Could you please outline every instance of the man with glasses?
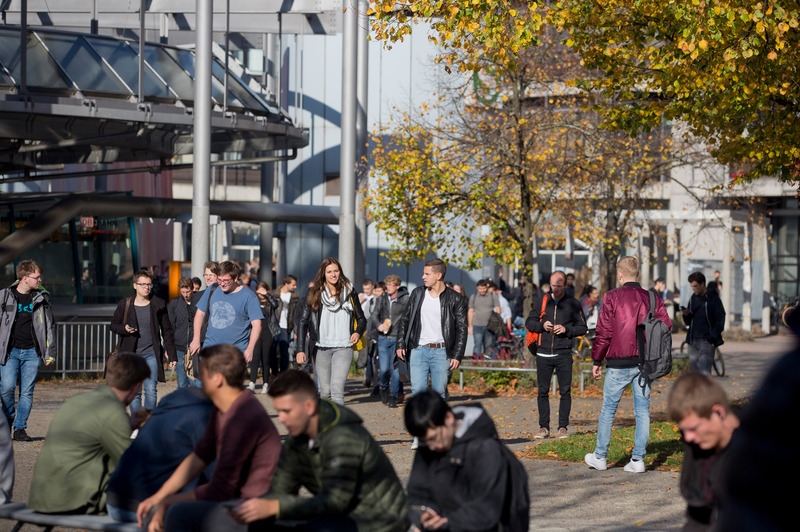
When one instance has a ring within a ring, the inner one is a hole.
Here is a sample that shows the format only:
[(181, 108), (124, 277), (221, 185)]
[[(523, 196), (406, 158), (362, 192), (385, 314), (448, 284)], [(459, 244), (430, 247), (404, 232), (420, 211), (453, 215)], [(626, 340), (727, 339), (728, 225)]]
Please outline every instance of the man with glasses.
[(220, 344), (233, 344), (243, 352), (245, 360), (249, 363), (252, 359), (256, 343), (260, 336), (263, 314), (257, 296), (251, 291), (238, 283), (239, 269), (237, 265), (229, 260), (220, 264), (217, 280), (218, 288), (206, 290), (198, 303), (193, 325), (194, 337), (190, 345), (190, 354), (198, 353), (201, 348), (201, 332), (208, 313), (206, 336), (202, 348)]
[[(18, 441), (33, 441), (26, 432), (28, 418), (32, 405), (33, 391), (39, 365), (39, 356), (43, 359), (46, 366), (52, 365), (56, 352), (56, 329), (49, 300), (49, 293), (41, 287), (42, 268), (33, 260), (22, 260), (16, 268), (17, 281), (8, 288), (0, 290), (0, 300), (2, 304), (0, 311), (0, 394), (3, 412), (13, 428), (13, 440)], [(15, 391), (19, 378), (20, 384), (19, 403), (15, 413)]]

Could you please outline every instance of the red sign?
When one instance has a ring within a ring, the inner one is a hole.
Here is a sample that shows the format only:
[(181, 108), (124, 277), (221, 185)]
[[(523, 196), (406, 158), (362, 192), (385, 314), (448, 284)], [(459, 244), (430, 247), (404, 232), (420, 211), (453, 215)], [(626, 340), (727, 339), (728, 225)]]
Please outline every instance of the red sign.
[(91, 216), (81, 216), (80, 219), (80, 227), (83, 229), (91, 229), (95, 227), (95, 218)]

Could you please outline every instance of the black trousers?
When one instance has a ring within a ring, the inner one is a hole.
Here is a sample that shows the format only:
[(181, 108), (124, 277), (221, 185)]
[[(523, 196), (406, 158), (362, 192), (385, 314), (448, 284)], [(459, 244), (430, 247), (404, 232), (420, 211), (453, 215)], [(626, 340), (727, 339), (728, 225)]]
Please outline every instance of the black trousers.
[(549, 396), (551, 379), (554, 372), (557, 378), (560, 396), (558, 428), (567, 428), (569, 424), (569, 419), (571, 408), (571, 393), (573, 357), (571, 353), (562, 353), (554, 357), (536, 356), (537, 378), (538, 390), (537, 401), (539, 413), (539, 426), (550, 430), (550, 403)]
[(273, 343), (273, 337), (266, 325), (262, 322), (262, 332), (254, 348), (253, 358), (249, 364), (250, 378), (250, 382), (256, 382), (258, 373), (259, 365), (263, 370), (263, 380), (266, 385), (269, 381), (269, 369), (270, 355)]

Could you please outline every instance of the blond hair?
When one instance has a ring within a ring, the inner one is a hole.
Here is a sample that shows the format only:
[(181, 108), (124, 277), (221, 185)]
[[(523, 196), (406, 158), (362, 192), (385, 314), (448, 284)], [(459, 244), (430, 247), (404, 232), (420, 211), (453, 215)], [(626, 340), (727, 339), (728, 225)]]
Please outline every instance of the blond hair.
[(635, 257), (629, 256), (625, 256), (620, 258), (617, 264), (617, 269), (619, 273), (621, 273), (624, 278), (638, 280), (640, 275), (639, 266), (639, 261)]

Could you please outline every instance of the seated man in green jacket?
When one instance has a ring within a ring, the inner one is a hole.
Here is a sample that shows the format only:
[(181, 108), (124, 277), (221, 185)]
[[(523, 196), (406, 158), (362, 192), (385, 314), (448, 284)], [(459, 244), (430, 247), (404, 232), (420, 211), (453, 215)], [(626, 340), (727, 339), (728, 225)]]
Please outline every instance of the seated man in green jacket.
[(135, 354), (120, 354), (108, 360), (105, 382), (92, 391), (78, 394), (66, 400), (51, 422), (43, 447), (36, 462), (27, 505), (37, 511), (47, 513), (93, 514), (105, 513), (107, 484), (109, 477), (123, 453), (131, 443), (131, 431), (140, 421), (139, 417), (130, 418), (125, 409), (139, 393), (144, 380), (151, 375), (145, 359)]
[[(285, 425), (289, 434), (283, 445), (277, 468), (269, 492), (263, 497), (246, 500), (230, 511), (240, 523), (252, 523), (248, 530), (282, 530), (281, 521), (305, 521), (302, 530), (311, 531), (406, 532), (409, 526), (405, 510), (405, 496), (400, 482), (389, 460), (363, 425), (359, 416), (347, 408), (319, 398), (315, 384), (307, 374), (298, 370), (289, 370), (279, 376), (270, 387), (268, 392), (278, 413), (278, 420)], [(313, 496), (304, 498), (297, 494), (302, 486), (308, 489)]]

